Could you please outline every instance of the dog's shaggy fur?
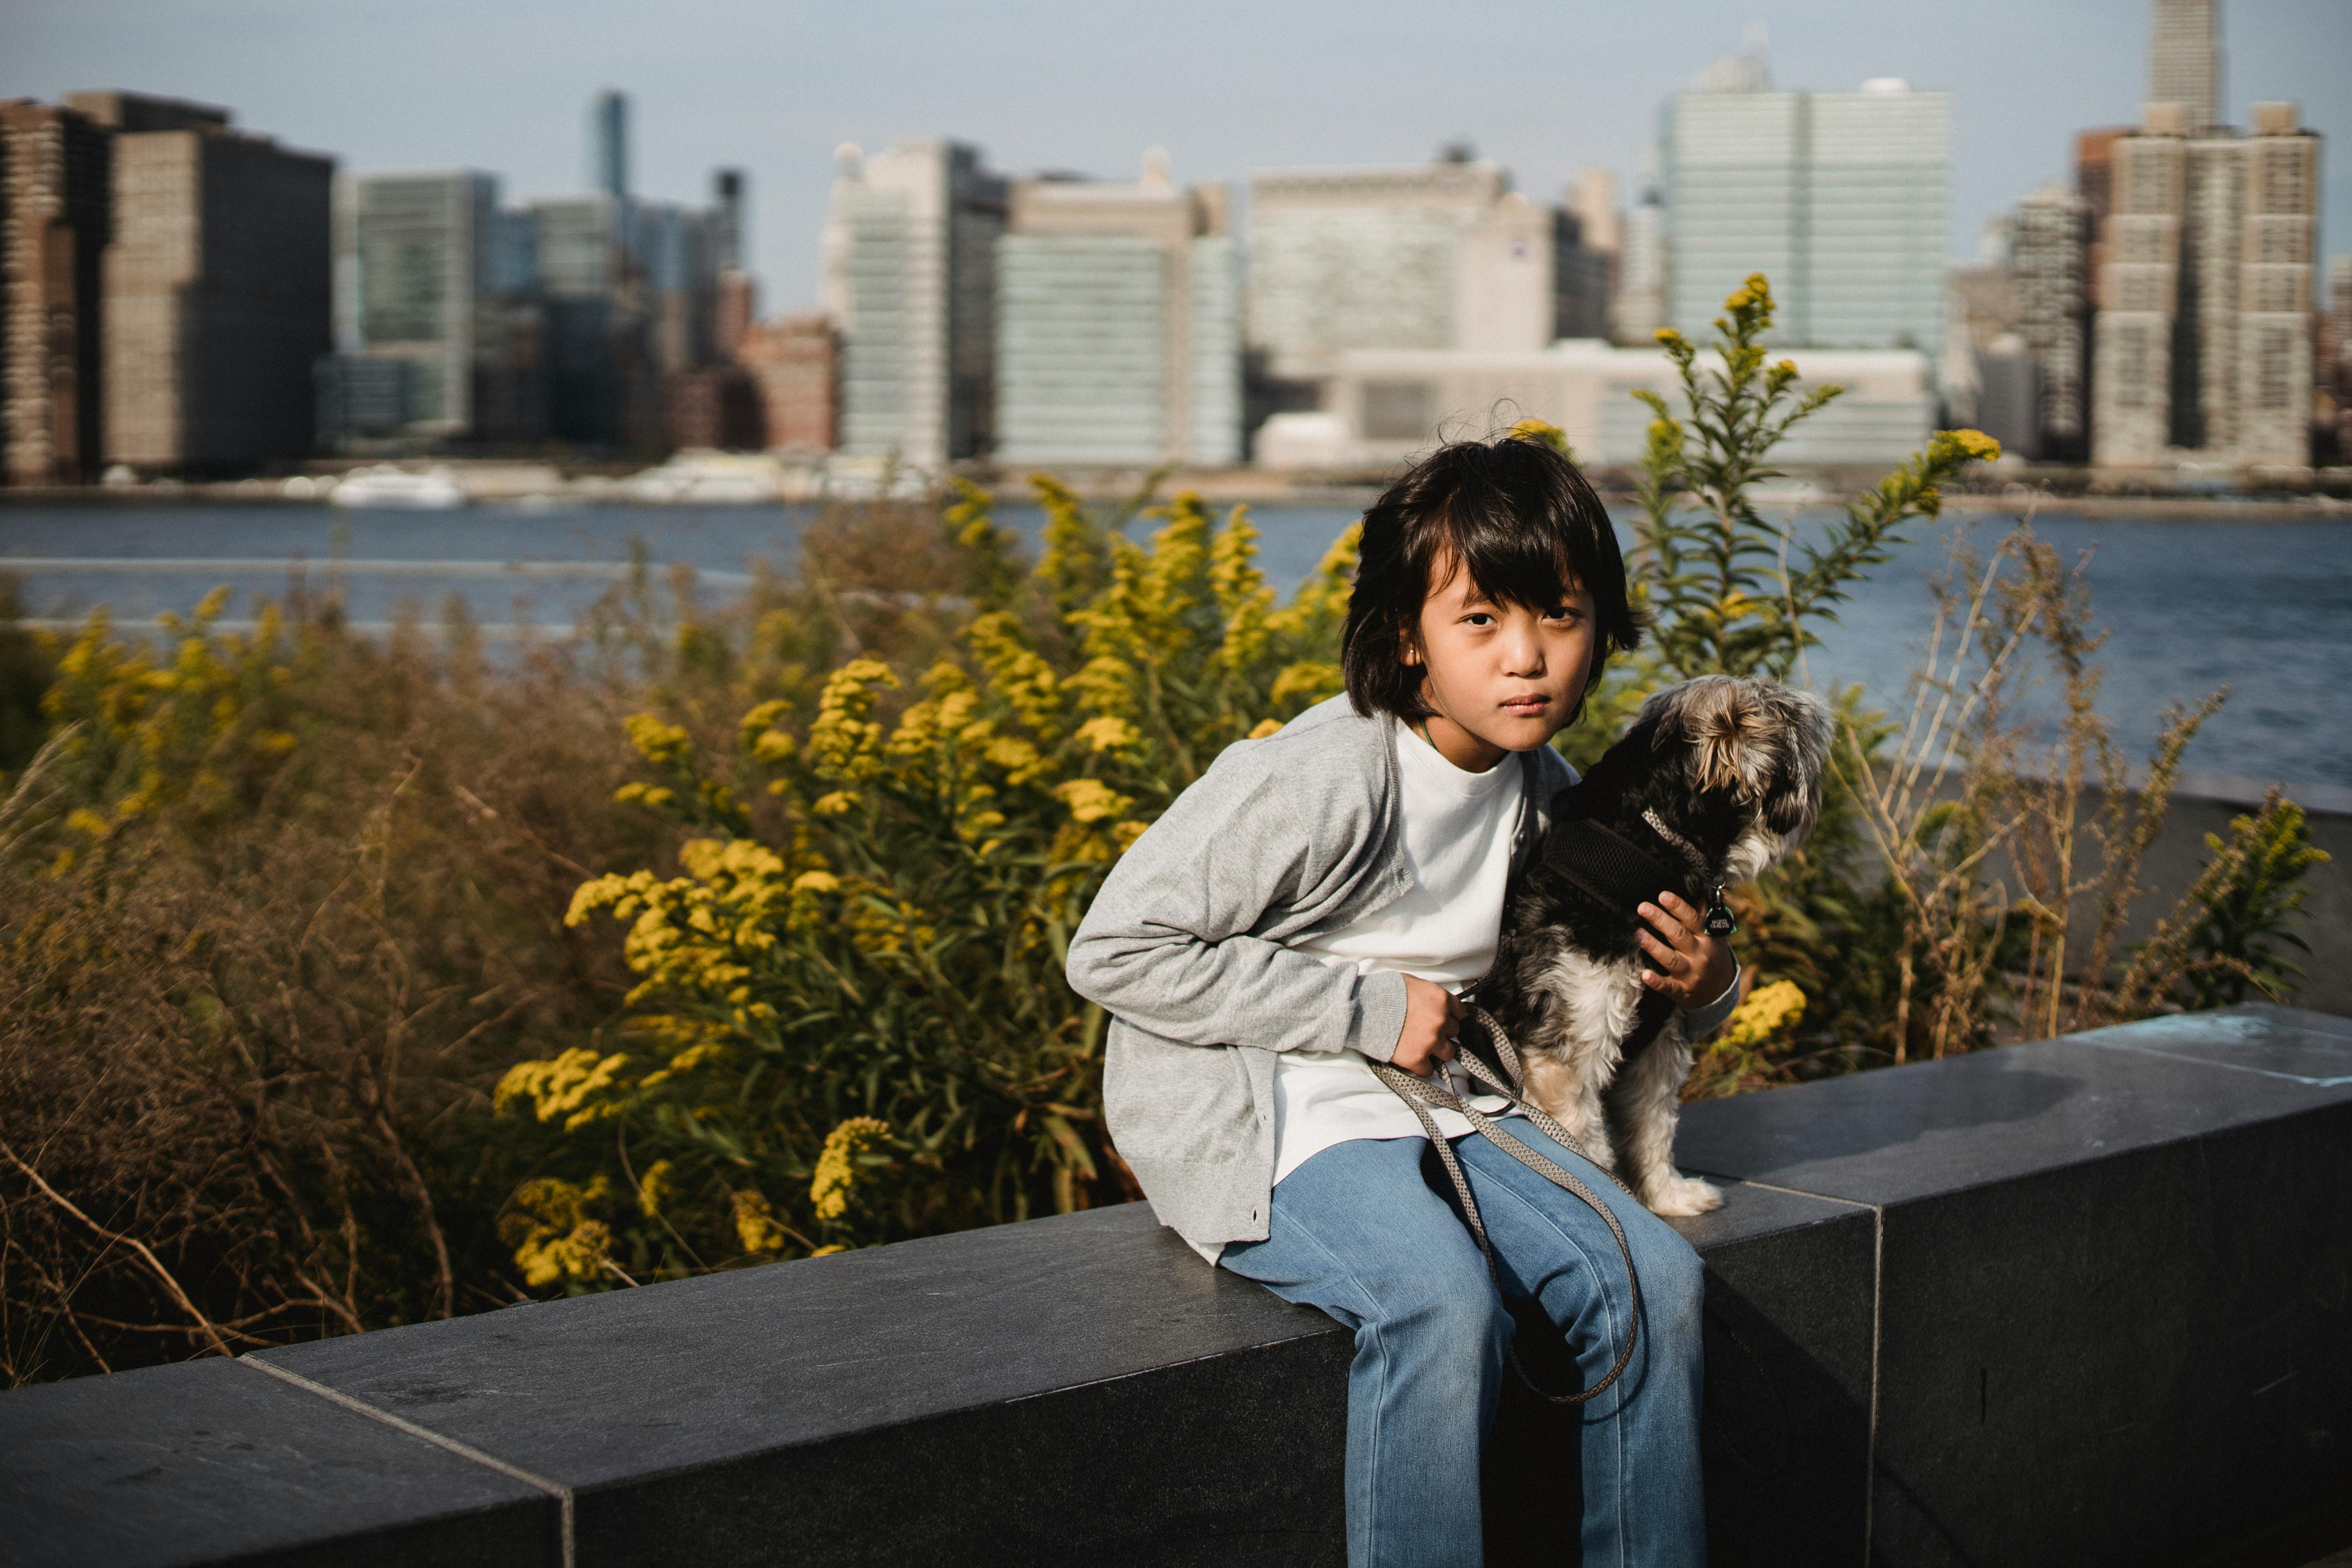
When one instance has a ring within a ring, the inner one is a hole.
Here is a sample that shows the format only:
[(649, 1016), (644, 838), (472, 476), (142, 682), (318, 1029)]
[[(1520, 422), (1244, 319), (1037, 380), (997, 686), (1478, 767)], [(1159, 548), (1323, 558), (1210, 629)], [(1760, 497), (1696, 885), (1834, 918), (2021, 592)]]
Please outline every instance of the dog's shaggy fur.
[[(1679, 1174), (1672, 1161), (1680, 1091), (1694, 1058), (1673, 1001), (1643, 986), (1634, 909), (1605, 907), (1538, 858), (1522, 872), (1507, 898), (1496, 962), (1476, 996), (1522, 1050), (1530, 1097), (1567, 1128), (1593, 1159), (1614, 1169), (1646, 1205), (1660, 1215), (1696, 1215), (1719, 1205), (1721, 1194), (1705, 1181)], [(1828, 711), (1819, 699), (1769, 680), (1706, 677), (1653, 696), (1633, 725), (1580, 783), (1554, 800), (1555, 836), (1594, 822), (1631, 839), (1675, 874), (1669, 886), (1704, 910), (1716, 885), (1749, 881), (1801, 843), (1818, 818), (1830, 731)], [(1645, 811), (1683, 844), (1658, 836)], [(1655, 903), (1662, 889), (1639, 894)]]

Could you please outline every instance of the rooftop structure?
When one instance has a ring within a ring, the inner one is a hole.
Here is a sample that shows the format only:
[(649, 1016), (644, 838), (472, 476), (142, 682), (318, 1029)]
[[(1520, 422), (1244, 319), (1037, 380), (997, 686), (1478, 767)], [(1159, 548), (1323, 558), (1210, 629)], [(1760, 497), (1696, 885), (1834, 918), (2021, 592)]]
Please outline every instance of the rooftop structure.
[(2148, 101), (2178, 103), (2184, 132), (2194, 135), (2223, 123), (2218, 0), (2152, 0), (2152, 30), (2148, 59)]

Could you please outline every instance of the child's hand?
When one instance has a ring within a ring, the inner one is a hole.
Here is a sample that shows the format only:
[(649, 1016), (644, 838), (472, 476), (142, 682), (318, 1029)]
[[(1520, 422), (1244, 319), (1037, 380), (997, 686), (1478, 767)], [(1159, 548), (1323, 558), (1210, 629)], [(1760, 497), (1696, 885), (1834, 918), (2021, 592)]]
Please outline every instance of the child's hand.
[(1738, 969), (1727, 944), (1705, 931), (1703, 913), (1672, 892), (1662, 894), (1657, 903), (1642, 903), (1638, 911), (1648, 927), (1636, 934), (1651, 966), (1641, 976), (1647, 987), (1669, 995), (1683, 1008), (1703, 1007), (1717, 1001), (1731, 984)]
[(1437, 1065), (1453, 1058), (1464, 1013), (1460, 1001), (1443, 986), (1407, 973), (1404, 977), (1408, 999), (1406, 1019), (1391, 1063), (1420, 1077), (1428, 1077)]

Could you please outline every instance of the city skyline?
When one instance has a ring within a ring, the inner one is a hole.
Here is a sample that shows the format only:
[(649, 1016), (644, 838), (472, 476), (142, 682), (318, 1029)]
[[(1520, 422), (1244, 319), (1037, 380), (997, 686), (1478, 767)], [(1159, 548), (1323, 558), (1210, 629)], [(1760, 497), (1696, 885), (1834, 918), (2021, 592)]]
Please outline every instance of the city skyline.
[[(1565, 20), (1530, 6), (1500, 5), (1474, 28), (1423, 6), (1297, 7), (1275, 16), (1214, 5), (1102, 24), (1099, 11), (1032, 5), (1016, 18), (918, 5), (885, 32), (836, 14), (764, 11), (715, 0), (668, 12), (658, 30), (617, 7), (523, 5), (463, 14), (467, 49), (451, 52), (441, 3), (319, 13), (267, 0), (188, 5), (166, 26), (129, 0), (40, 1), (16, 8), (0, 94), (53, 98), (74, 89), (122, 87), (219, 102), (293, 146), (332, 153), (352, 174), (463, 166), (495, 174), (519, 200), (584, 189), (592, 100), (608, 86), (630, 94), (632, 185), (651, 197), (698, 200), (717, 165), (742, 165), (751, 177), (751, 270), (764, 282), (763, 314), (813, 303), (820, 289), (817, 247), (838, 142), (943, 133), (975, 142), (1009, 174), (1074, 168), (1098, 178), (1131, 179), (1145, 146), (1166, 145), (1178, 180), (1245, 182), (1254, 168), (1420, 162), (1455, 138), (1510, 170), (1517, 188), (1547, 202), (1588, 164), (1614, 170), (1624, 200), (1637, 199), (1660, 103), (1741, 42), (1747, 21), (1764, 20), (1776, 86), (1849, 90), (1866, 76), (1895, 75), (1955, 94), (1952, 256), (1971, 254), (1980, 223), (2064, 168), (2074, 129), (2137, 121), (2146, 76), (2147, 0), (2084, 0), (2055, 13), (2005, 0), (1972, 6), (1964, 28), (1939, 5), (1693, 3), (1665, 21), (1601, 9)], [(2222, 118), (2241, 121), (2253, 99), (2293, 99), (2323, 134), (2352, 135), (2352, 89), (2328, 63), (2352, 56), (2352, 11), (2330, 0), (2234, 0), (2224, 8)], [(2338, 168), (2326, 178), (2325, 252), (2352, 249), (2352, 178)], [(321, 59), (368, 58), (368, 72), (321, 71)]]

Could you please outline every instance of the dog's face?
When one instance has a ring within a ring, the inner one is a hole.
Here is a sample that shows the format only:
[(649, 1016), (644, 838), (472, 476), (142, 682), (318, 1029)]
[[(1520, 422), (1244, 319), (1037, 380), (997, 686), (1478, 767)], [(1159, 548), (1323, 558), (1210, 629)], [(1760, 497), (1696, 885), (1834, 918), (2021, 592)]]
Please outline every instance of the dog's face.
[(1738, 880), (1752, 878), (1801, 843), (1818, 820), (1831, 731), (1829, 711), (1821, 699), (1768, 679), (1703, 677), (1655, 694), (1643, 706), (1634, 731), (1646, 731), (1659, 782), (1714, 814), (1727, 805), (1733, 809), (1740, 826), (1727, 873)]

